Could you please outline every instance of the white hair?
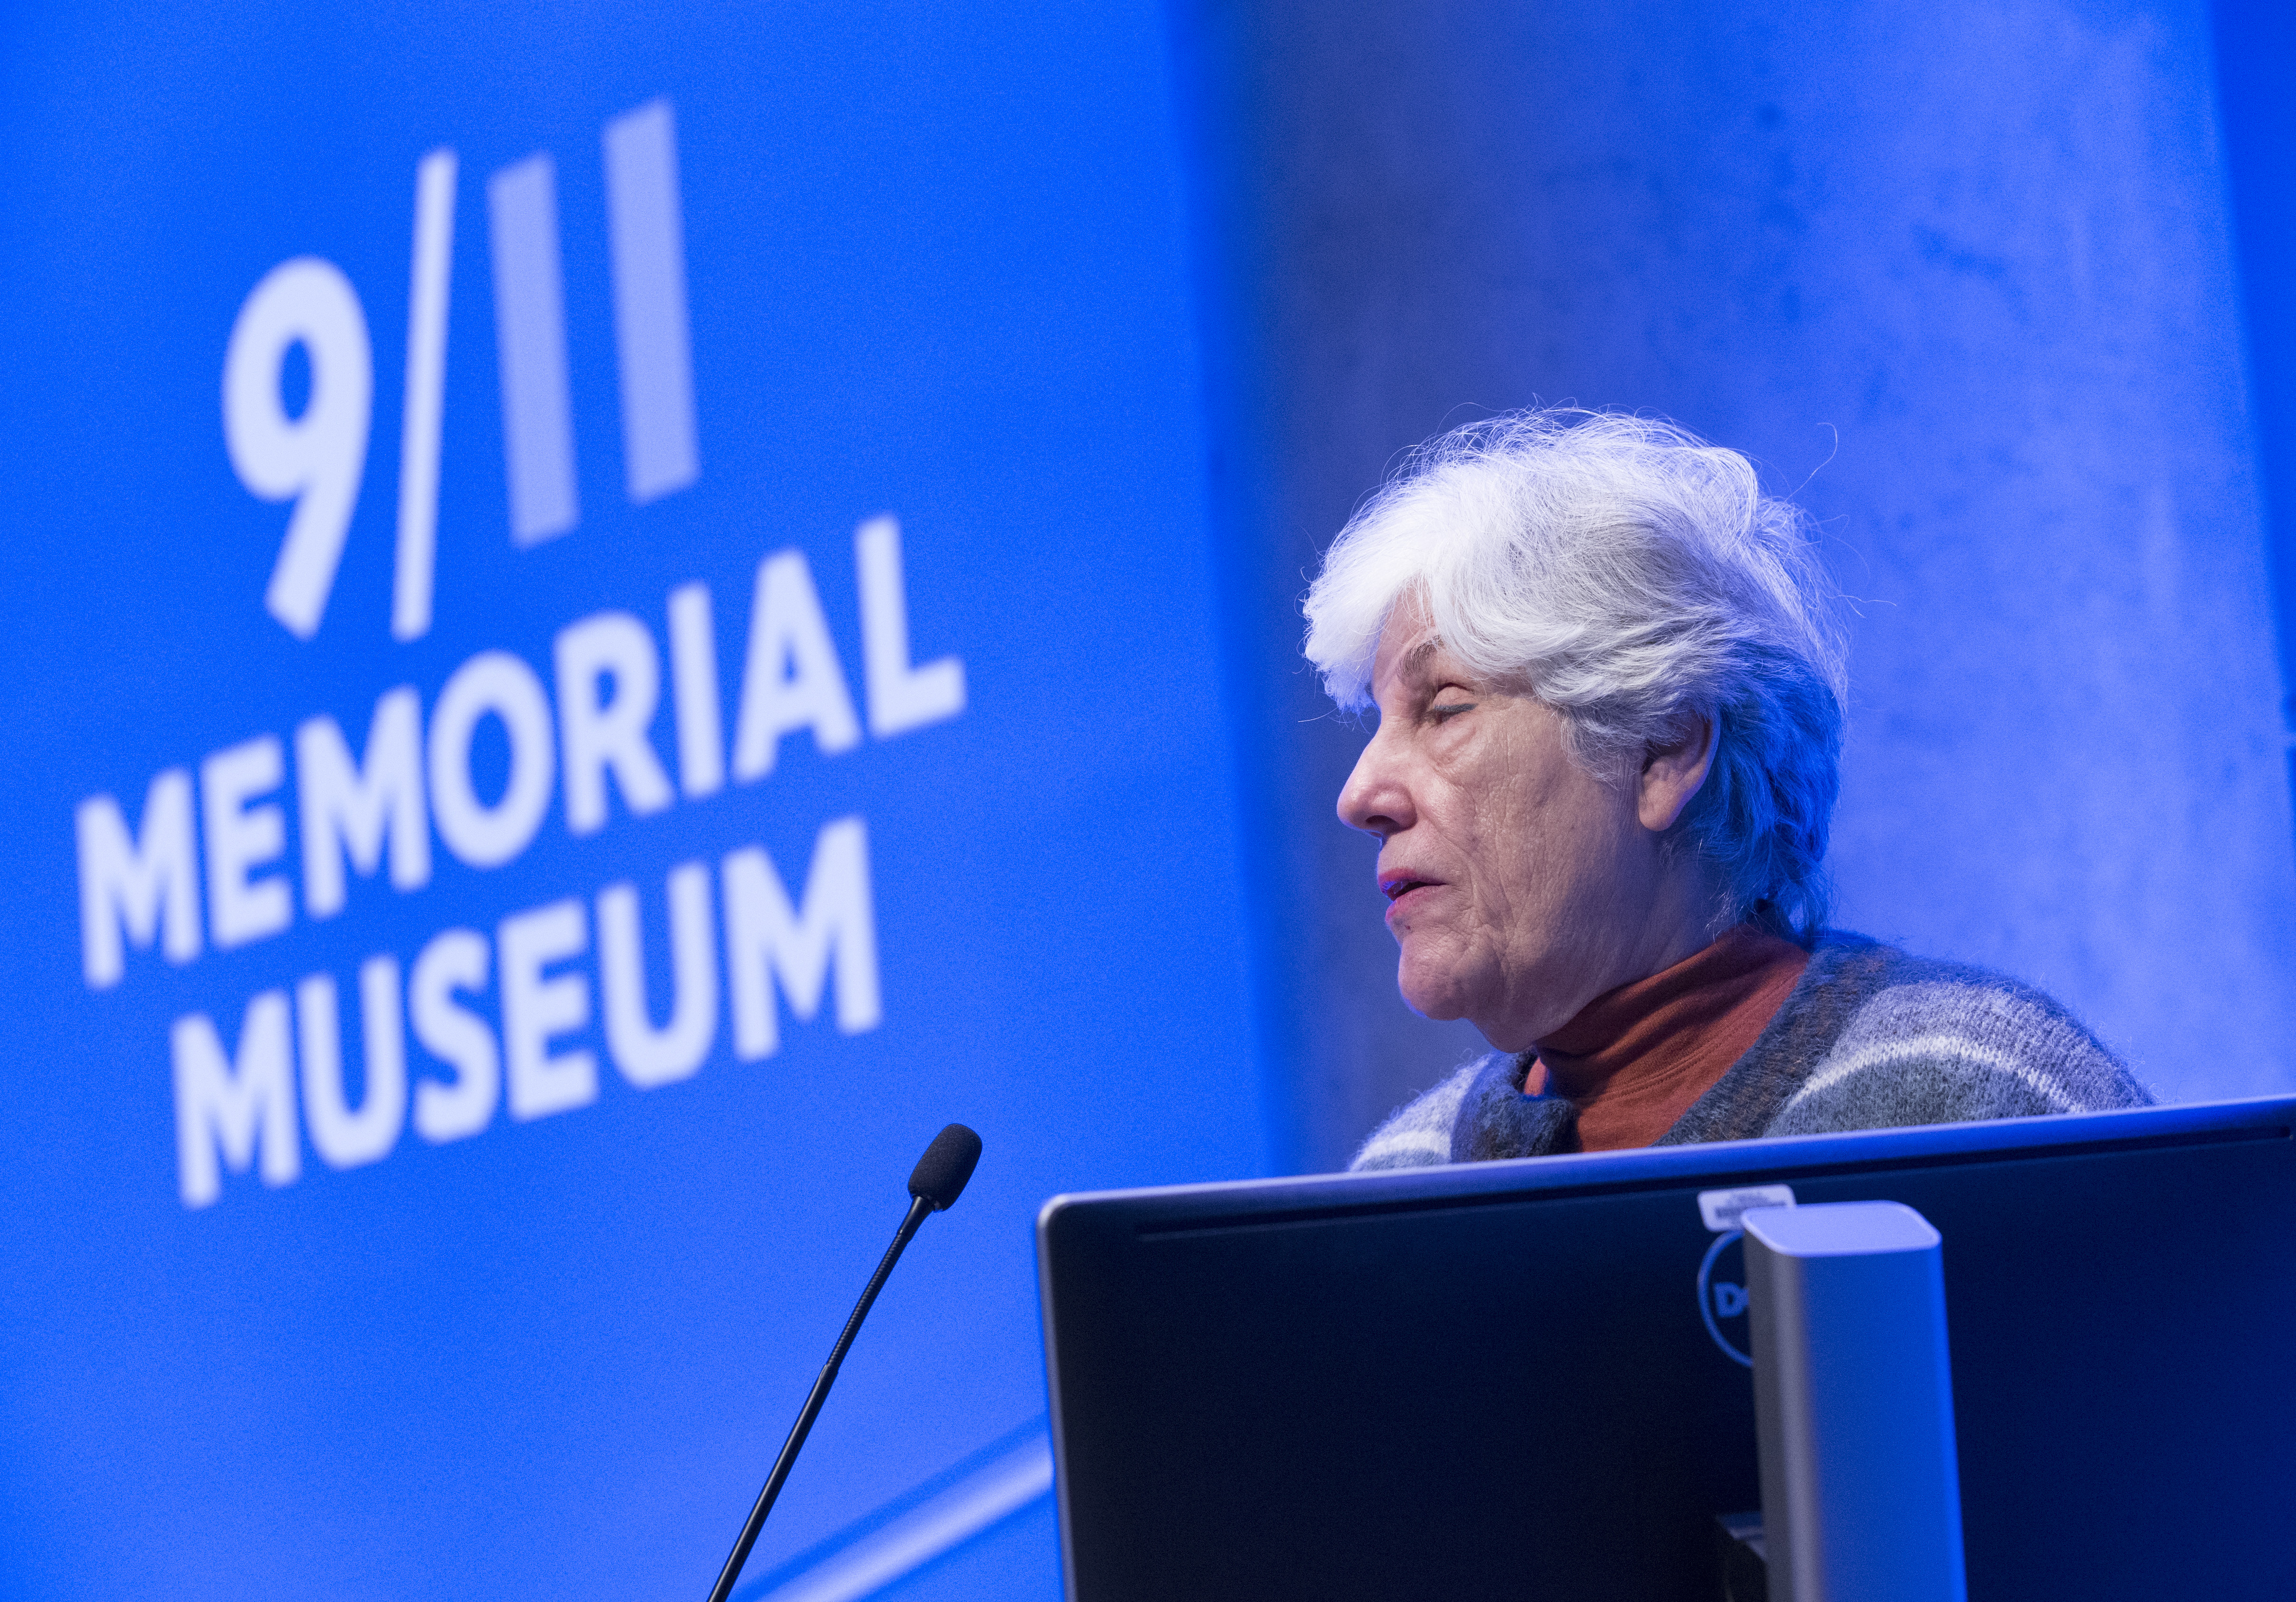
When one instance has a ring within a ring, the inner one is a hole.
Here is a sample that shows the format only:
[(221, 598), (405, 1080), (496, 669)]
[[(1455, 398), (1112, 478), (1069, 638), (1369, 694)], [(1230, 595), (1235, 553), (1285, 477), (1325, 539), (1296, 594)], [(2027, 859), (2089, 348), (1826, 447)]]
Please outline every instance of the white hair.
[(1398, 603), (1417, 601), (1443, 646), (1480, 678), (1529, 692), (1562, 716), (1568, 750), (1588, 772), (1614, 780), (1637, 770), (1644, 753), (1678, 741), (1689, 717), (1712, 717), (1718, 747), (1707, 781), (1677, 826), (1677, 838), (1715, 864), (1732, 914), (1808, 943), (1823, 925), (1831, 896), (1821, 866), (1836, 794), (1846, 682), (1839, 607), (1797, 506), (1763, 493), (1749, 459), (1664, 421), (1607, 413), (1546, 409), (1508, 414), (1458, 429), (1421, 446), (1341, 532), (1306, 600), (1307, 653), (1341, 707), (1363, 707), (1382, 632)]

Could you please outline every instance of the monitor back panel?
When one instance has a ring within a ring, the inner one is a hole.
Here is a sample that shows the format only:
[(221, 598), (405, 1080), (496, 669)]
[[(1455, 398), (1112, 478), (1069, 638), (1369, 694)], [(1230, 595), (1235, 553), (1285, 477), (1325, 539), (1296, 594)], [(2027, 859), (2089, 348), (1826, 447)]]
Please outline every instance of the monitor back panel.
[(1245, 1598), (1710, 1598), (1718, 1596), (1712, 1518), (1759, 1507), (1751, 1376), (1717, 1341), (1746, 1342), (1740, 1246), (1713, 1263), (1702, 1317), (1698, 1271), (1718, 1238), (1700, 1216), (1701, 1190), (1784, 1181), (1801, 1202), (1895, 1199), (1923, 1212), (1943, 1232), (1971, 1597), (1978, 1601), (2296, 1596), (2296, 1547), (2285, 1540), (2296, 1462), (2296, 1102), (2276, 1101), (1487, 1165), (1409, 1173), (1057, 1198), (1042, 1215), (1039, 1243), (1065, 1555), (1074, 1602)]

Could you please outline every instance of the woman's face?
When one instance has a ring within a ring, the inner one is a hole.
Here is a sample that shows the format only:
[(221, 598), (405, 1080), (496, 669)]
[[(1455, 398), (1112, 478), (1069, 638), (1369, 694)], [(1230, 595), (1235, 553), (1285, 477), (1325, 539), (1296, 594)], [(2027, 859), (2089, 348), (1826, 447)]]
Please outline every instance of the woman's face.
[(1589, 775), (1564, 752), (1561, 718), (1529, 695), (1498, 690), (1472, 675), (1438, 642), (1421, 607), (1399, 604), (1382, 637), (1371, 683), (1380, 723), (1339, 798), (1341, 820), (1381, 839), (1377, 881), (1390, 903), (1385, 918), (1400, 947), (1398, 981), (1406, 1001), (1430, 1018), (1469, 1018), (1499, 1050), (1523, 1050), (1562, 1026), (1595, 996), (1682, 960), (1713, 937), (1712, 900), (1699, 873), (1681, 868), (1661, 848), (1658, 831), (1670, 825), (1705, 777), (1707, 740), (1702, 728), (1689, 751), (1656, 754), (1641, 772), (1611, 783)]

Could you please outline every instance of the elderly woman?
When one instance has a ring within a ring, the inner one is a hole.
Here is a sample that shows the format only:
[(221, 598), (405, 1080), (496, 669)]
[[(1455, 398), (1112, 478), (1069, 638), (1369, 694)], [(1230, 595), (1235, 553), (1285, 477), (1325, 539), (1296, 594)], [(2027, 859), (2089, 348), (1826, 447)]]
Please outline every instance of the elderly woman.
[(1496, 1050), (1408, 1104), (1373, 1134), (1352, 1163), (1357, 1170), (2143, 1105), (2150, 1096), (2083, 1026), (2046, 997), (1999, 975), (1926, 960), (1825, 927), (1830, 892), (1822, 867), (1837, 784), (1845, 691), (1841, 633), (1799, 509), (1761, 493), (1750, 462), (1665, 423), (1618, 415), (1540, 411), (1460, 429), (1424, 447), (1341, 534), (1308, 598), (1308, 654), (1342, 707), (1376, 707), (1379, 723), (1339, 799), (1341, 819), (1380, 840), (1377, 870), (1406, 1001), (1428, 1018), (1470, 1019)]

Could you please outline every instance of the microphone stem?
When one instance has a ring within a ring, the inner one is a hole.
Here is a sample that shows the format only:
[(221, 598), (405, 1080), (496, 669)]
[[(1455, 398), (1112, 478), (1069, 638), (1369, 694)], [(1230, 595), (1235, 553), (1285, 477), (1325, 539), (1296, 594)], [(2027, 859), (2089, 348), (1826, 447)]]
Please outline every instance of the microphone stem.
[(777, 1459), (710, 1594), (709, 1602), (727, 1602), (752, 1547), (829, 1394), (842, 1362), (865, 1319), (902, 1253), (932, 1207), (924, 1197), (915, 1197), (889, 1248), (862, 1295), (816, 1381)]

